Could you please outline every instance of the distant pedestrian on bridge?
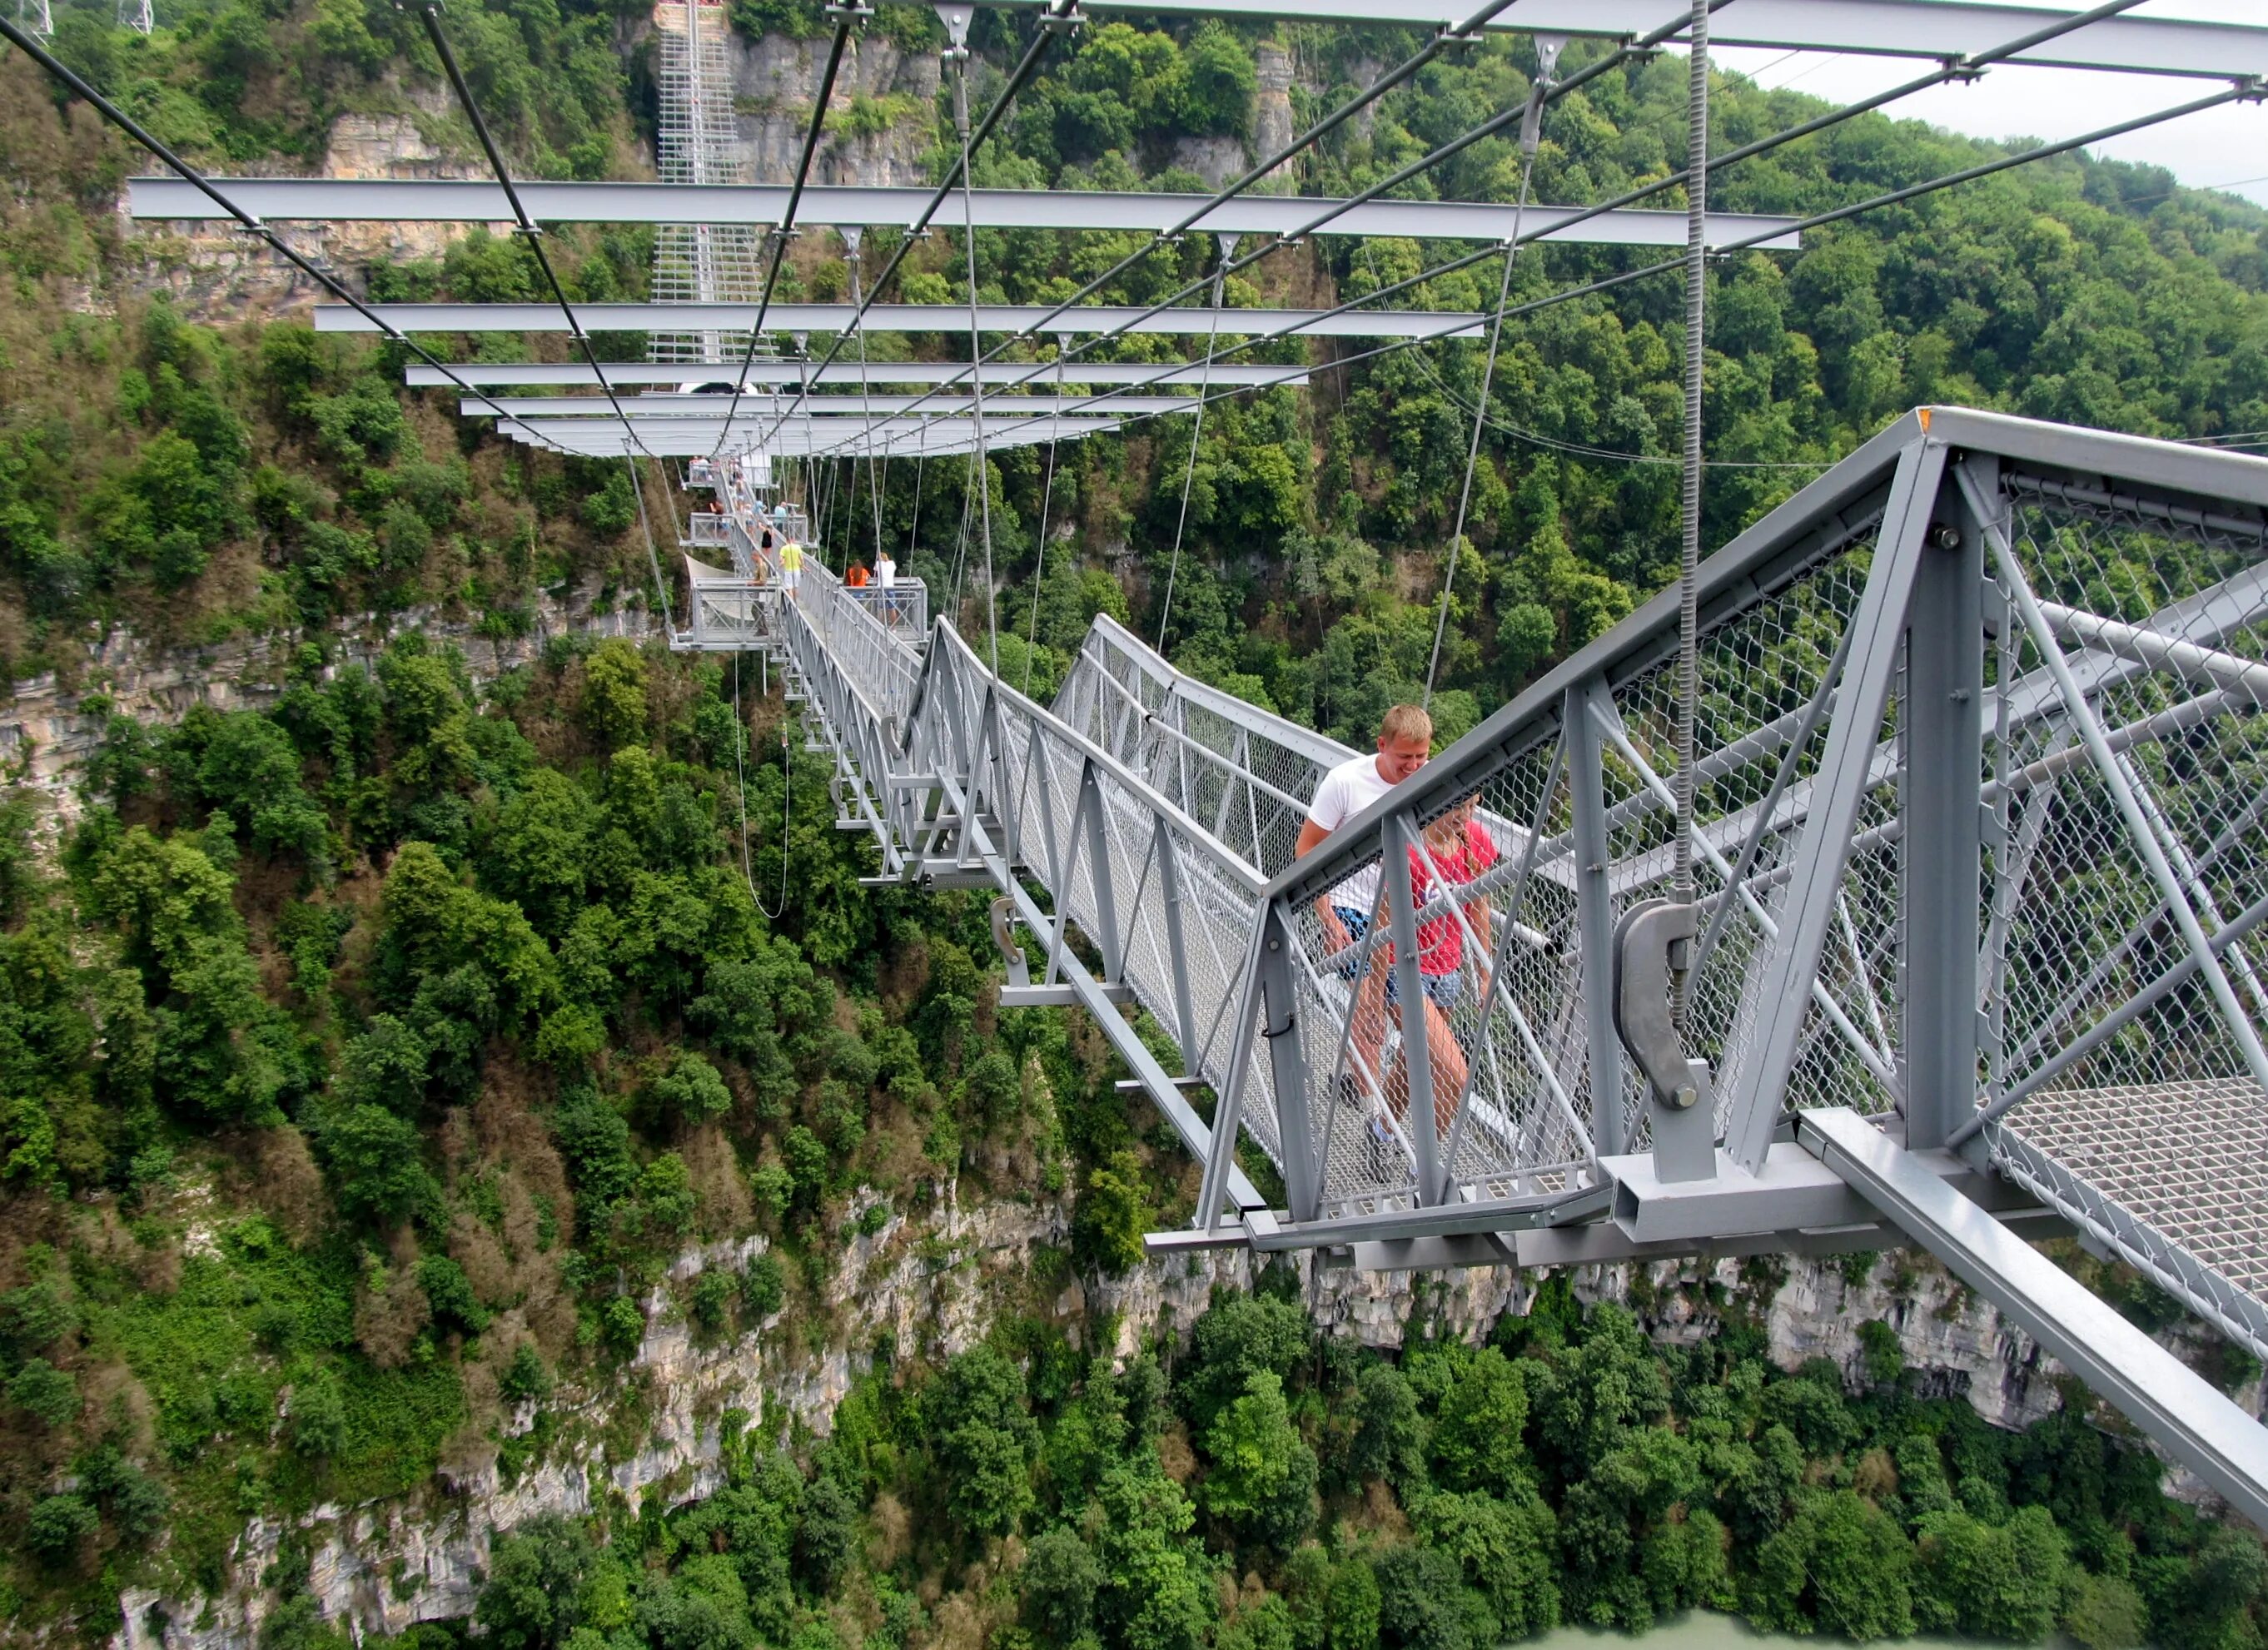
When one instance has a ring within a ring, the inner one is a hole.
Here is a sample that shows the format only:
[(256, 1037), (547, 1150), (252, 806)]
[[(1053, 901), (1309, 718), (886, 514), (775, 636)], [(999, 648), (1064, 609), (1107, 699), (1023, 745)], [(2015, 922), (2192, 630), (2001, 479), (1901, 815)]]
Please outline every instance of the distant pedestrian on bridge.
[[(1420, 705), (1403, 703), (1391, 707), (1381, 719), (1375, 754), (1357, 757), (1329, 770), (1318, 786), (1296, 843), (1296, 855), (1304, 858), (1348, 821), (1421, 770), (1430, 756), (1432, 727), (1429, 713)], [(1393, 980), (1388, 967), (1391, 947), (1373, 944), (1369, 965), (1357, 983), (1351, 1051), (1359, 1072), (1382, 1088), (1381, 1064), (1388, 1028), (1387, 1013)], [(1359, 869), (1318, 900), (1315, 910), (1333, 954), (1348, 952), (1384, 913), (1378, 868), (1375, 864)], [(1357, 960), (1349, 955), (1339, 967), (1344, 977), (1355, 978)]]
[(899, 621), (898, 599), (894, 593), (897, 566), (888, 551), (885, 549), (878, 551), (873, 571), (873, 582), (879, 591), (881, 616), (886, 626), (895, 626)]
[(792, 539), (786, 541), (779, 549), (782, 586), (791, 597), (798, 600), (805, 553), (799, 544)]

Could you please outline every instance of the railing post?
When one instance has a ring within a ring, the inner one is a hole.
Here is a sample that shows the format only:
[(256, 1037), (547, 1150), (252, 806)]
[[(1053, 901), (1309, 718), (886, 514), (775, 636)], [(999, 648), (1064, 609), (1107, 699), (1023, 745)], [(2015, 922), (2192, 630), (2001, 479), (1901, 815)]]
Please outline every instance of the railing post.
[[(1115, 983), (1120, 979), (1119, 961), (1122, 956), (1108, 832), (1099, 778), (1092, 760), (1083, 762), (1079, 807), (1087, 839), (1087, 859), (1094, 898), (1097, 932), (1094, 937), (1102, 953), (1103, 979)], [(1068, 889), (1058, 894), (1058, 910), (1063, 910)]]
[(1602, 737), (1589, 708), (1594, 698), (1610, 701), (1604, 682), (1595, 678), (1568, 689), (1562, 711), (1568, 745), (1580, 970), (1580, 976), (1588, 1057), (1592, 1157), (1620, 1152), (1624, 1145), (1621, 1113), (1624, 1084), (1621, 1046), (1614, 1021), (1612, 991), (1613, 902), (1609, 873), (1611, 852), (1604, 794)]
[[(1196, 1230), (1210, 1230), (1217, 1224), (1234, 1168), (1235, 1147), (1250, 1077), (1253, 1042), (1267, 1016), (1263, 959), (1274, 928), (1265, 910), (1256, 914), (1243, 964), (1233, 982), (1235, 1019), (1225, 1083), (1217, 1088), (1218, 1100), (1211, 1126), (1211, 1138), (1201, 1179), (1194, 1224)], [(1279, 1143), (1283, 1107), (1278, 1100)]]
[[(1293, 925), (1285, 918), (1281, 902), (1271, 900), (1266, 910), (1259, 962), (1264, 1018), (1262, 1032), (1269, 1050), (1288, 1212), (1295, 1222), (1316, 1219), (1320, 1199), (1310, 1107), (1313, 1100), (1302, 1045), (1297, 983), (1292, 959), (1297, 939)], [(1233, 1138), (1227, 1145), (1233, 1155)]]
[(1924, 435), (1904, 449), (1899, 459), (1862, 594), (1849, 622), (1856, 632), (1812, 789), (1809, 815), (1789, 856), (1789, 878), (1778, 933), (1744, 982), (1743, 1006), (1749, 1042), (1732, 1079), (1726, 1135), (1726, 1153), (1752, 1174), (1764, 1168), (1808, 1016), (1796, 1006), (1808, 1000), (1847, 865), (1852, 829), (1868, 784), (1893, 677), (1900, 662), (1915, 578), (1923, 555), (1947, 462), (1945, 446)]
[(1402, 1054), (1409, 1109), (1404, 1120), (1416, 1156), (1417, 1203), (1426, 1206), (1440, 1200), (1443, 1182), (1438, 1161), (1439, 1130), (1435, 1110), (1427, 1007), (1420, 962), (1410, 862), (1418, 851), (1418, 834), (1406, 813), (1395, 813), (1385, 821), (1385, 848), (1380, 869), (1395, 949), (1394, 967), (1400, 1005)]
[(1982, 863), (1984, 527), (1949, 489), (1917, 569), (1908, 630), (1903, 796), (1903, 930), (1899, 950), (1906, 1145), (1911, 1151), (1938, 1148), (1976, 1109), (1978, 1038), (1978, 924)]
[(1189, 976), (1182, 908), (1182, 892), (1178, 855), (1166, 819), (1162, 814), (1153, 817), (1153, 851), (1159, 868), (1160, 894), (1176, 1020), (1175, 1028), (1182, 1050), (1182, 1074), (1191, 1077), (1198, 1075), (1197, 1015)]

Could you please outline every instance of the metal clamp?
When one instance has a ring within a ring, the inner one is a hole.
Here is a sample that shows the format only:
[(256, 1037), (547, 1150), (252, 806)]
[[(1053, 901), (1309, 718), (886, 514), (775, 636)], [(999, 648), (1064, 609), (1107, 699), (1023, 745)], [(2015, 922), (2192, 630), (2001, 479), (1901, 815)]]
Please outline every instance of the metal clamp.
[(1698, 931), (1698, 907), (1657, 898), (1631, 907), (1616, 924), (1612, 951), (1612, 1005), (1615, 1032), (1648, 1079), (1652, 1094), (1657, 1174), (1664, 1182), (1711, 1179), (1714, 1173), (1714, 1106), (1701, 1103), (1712, 1094), (1708, 1063), (1687, 1057), (1673, 1013), (1674, 974), (1683, 974)]

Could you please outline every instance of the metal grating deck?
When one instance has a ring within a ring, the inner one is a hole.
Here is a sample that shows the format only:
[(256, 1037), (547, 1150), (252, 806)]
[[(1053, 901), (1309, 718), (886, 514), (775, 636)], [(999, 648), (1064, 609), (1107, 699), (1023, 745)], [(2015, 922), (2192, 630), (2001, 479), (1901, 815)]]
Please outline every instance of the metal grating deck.
[(2254, 1299), (2268, 1304), (2268, 1101), (2249, 1077), (2037, 1093), (2010, 1116), (2006, 1127), (2024, 1144), (2058, 1161)]

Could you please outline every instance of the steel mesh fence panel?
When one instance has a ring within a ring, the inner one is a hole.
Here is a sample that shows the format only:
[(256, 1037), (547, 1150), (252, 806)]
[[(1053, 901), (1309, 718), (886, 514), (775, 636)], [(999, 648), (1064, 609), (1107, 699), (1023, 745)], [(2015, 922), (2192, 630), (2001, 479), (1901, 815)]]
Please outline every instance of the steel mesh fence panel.
[[(1789, 1103), (1879, 1109), (1889, 1101), (1897, 1010), (1893, 955), (1901, 889), (1895, 829), (1896, 760), (1895, 706), (1876, 733), (1856, 849), (1845, 873), (1815, 991), (1806, 1003), (1767, 1005), (1756, 1001), (1755, 976), (1783, 919), (1789, 858), (1810, 818), (1812, 781), (1836, 718), (1834, 702), (1822, 699), (1845, 630), (1862, 594), (1874, 546), (1871, 529), (1701, 636), (1692, 863), (1704, 925), (1720, 936), (1687, 985), (1685, 1038), (1690, 1053), (1711, 1061), (1719, 1099), (1728, 1094), (1761, 1014), (1800, 1013), (1804, 1021), (1790, 1083)], [(1594, 703), (1594, 719), (1605, 720), (1603, 760), (1614, 915), (1672, 892), (1676, 666), (1668, 657), (1613, 686), (1611, 714)], [(1613, 1116), (1621, 1138), (1599, 1142), (1602, 1153), (1645, 1144), (1643, 1077), (1626, 1065)]]
[[(1996, 1165), (2178, 1295), (2257, 1347), (2268, 1346), (2268, 1120), (2259, 1053), (2268, 1026), (2268, 547), (2257, 526), (2018, 473), (2004, 482), (2009, 541), (2048, 637), (2011, 619), (1995, 651), (1990, 802), (2005, 821), (2005, 849), (1995, 857), (1985, 945), (1985, 1132)], [(2053, 645), (2102, 733), (2110, 761), (2093, 748), (2047, 657)], [(2203, 955), (2184, 930), (2187, 914), (2206, 941)]]

